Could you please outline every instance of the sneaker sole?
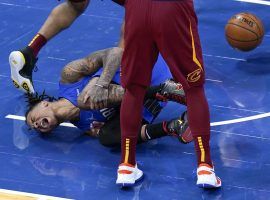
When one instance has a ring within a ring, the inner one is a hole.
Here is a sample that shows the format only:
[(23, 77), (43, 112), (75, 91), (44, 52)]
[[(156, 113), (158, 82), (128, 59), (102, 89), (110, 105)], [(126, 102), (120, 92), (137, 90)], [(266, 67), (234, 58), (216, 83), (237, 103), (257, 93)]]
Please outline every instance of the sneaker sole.
[(203, 188), (209, 189), (214, 188), (218, 188), (222, 186), (220, 185), (221, 186), (216, 186), (209, 184), (197, 184), (198, 187)]
[(204, 183), (197, 183), (197, 186), (201, 188), (211, 189), (212, 188), (217, 188), (221, 187), (222, 183), (220, 178), (218, 177), (216, 178), (219, 180), (220, 184), (214, 184), (214, 185), (208, 181), (205, 180)]
[(29, 93), (33, 93), (35, 92), (32, 84), (30, 80), (21, 76), (19, 73), (20, 69), (21, 70), (25, 64), (25, 59), (23, 55), (20, 51), (14, 51), (10, 54), (9, 58), (9, 62), (11, 71), (11, 78), (13, 82), (14, 87), (24, 92)]
[(134, 186), (144, 178), (144, 175), (143, 175), (134, 182), (136, 183), (117, 183), (115, 184), (121, 187), (119, 188), (124, 188), (133, 187)]

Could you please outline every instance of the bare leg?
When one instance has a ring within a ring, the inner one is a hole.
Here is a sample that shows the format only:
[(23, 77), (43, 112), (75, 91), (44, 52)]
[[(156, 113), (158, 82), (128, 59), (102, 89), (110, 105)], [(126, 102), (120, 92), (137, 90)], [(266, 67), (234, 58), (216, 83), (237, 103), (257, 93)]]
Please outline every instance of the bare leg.
[(83, 13), (90, 1), (91, 0), (68, 0), (53, 9), (49, 16), (41, 28), (36, 35), (35, 35), (26, 48), (16, 51), (11, 52), (9, 59), (10, 66), (11, 70), (11, 78), (13, 81), (15, 87), (25, 92), (29, 93), (33, 93), (35, 92), (32, 80), (32, 73), (34, 68), (37, 61), (37, 56), (39, 52), (47, 42), (49, 40), (63, 30), (69, 27), (79, 15)]
[(54, 8), (41, 28), (38, 32), (38, 33), (42, 35), (48, 40), (49, 40), (63, 30), (69, 27), (75, 20), (78, 16), (82, 14), (87, 7), (90, 1), (91, 0), (86, 0), (79, 2), (73, 2), (70, 0), (61, 4)]

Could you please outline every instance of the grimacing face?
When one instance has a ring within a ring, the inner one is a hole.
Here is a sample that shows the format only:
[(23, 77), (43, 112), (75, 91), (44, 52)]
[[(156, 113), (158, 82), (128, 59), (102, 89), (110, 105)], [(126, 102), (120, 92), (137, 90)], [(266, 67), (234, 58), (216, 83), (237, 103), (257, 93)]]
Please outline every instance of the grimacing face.
[(36, 105), (28, 114), (26, 117), (26, 122), (29, 126), (37, 131), (42, 133), (46, 133), (50, 132), (59, 125), (59, 123), (52, 109), (51, 108), (51, 102), (46, 101), (42, 101)]

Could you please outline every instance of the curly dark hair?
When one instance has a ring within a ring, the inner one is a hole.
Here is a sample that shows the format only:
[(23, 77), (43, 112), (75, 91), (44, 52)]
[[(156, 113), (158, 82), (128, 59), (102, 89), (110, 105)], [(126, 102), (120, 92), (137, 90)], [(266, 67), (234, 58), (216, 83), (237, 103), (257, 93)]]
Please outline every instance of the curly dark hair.
[(33, 93), (26, 93), (25, 95), (27, 106), (27, 110), (25, 114), (25, 117), (26, 119), (30, 111), (32, 111), (41, 101), (46, 100), (50, 102), (56, 101), (57, 99), (55, 97), (47, 95), (44, 90), (42, 93), (42, 94), (37, 93), (39, 92)]

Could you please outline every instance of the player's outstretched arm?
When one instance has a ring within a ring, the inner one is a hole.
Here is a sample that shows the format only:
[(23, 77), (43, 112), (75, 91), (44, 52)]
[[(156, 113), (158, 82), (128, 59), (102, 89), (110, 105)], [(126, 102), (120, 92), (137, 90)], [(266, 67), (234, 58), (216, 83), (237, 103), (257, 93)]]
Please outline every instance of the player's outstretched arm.
[[(108, 48), (110, 49), (106, 49), (98, 51), (97, 51), (84, 58), (73, 61), (67, 64), (63, 69), (61, 75), (61, 80), (59, 80), (63, 83), (73, 83), (78, 81), (84, 77), (88, 75), (90, 75), (94, 73), (99, 69), (105, 65), (107, 65), (114, 61), (108, 57), (110, 57), (110, 53), (113, 48)], [(100, 80), (108, 80), (114, 76), (108, 75), (112, 72), (109, 70), (105, 70), (103, 75), (103, 79)], [(118, 65), (117, 69), (120, 66)]]

